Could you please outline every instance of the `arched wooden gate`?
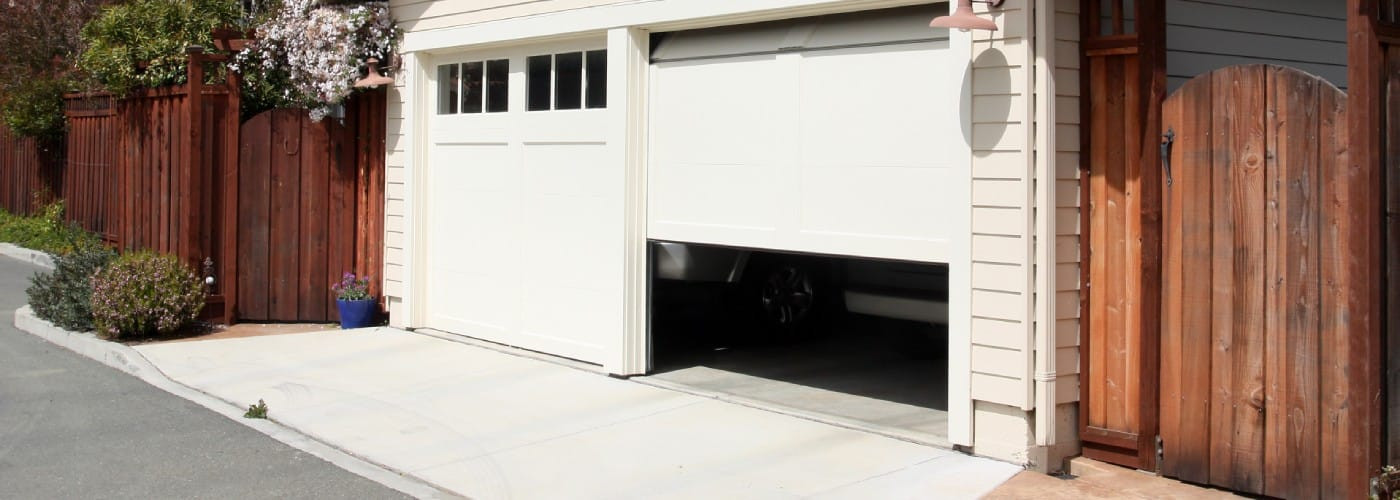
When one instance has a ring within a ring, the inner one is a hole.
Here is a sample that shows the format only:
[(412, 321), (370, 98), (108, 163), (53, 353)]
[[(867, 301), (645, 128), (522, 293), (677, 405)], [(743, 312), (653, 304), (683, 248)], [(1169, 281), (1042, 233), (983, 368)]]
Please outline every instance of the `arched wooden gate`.
[(1349, 394), (1342, 346), (1351, 329), (1336, 287), (1345, 257), (1338, 249), (1338, 223), (1346, 214), (1339, 178), (1347, 160), (1346, 94), (1320, 78), (1284, 66), (1249, 65), (1225, 68), (1195, 78), (1166, 100), (1162, 111), (1164, 199), (1160, 397), (1161, 470), (1165, 475), (1257, 494), (1293, 498), (1325, 497), (1326, 476), (1337, 473), (1325, 450), (1336, 450), (1340, 430), (1327, 424)]
[(372, 275), (371, 290), (377, 297), (381, 267), (384, 194), (383, 143), (383, 93), (365, 93), (352, 100), (344, 123), (333, 119), (312, 122), (304, 110), (280, 109), (264, 112), (241, 124), (238, 187), (238, 319), (257, 321), (336, 321), (339, 316), (329, 286), (347, 271)]

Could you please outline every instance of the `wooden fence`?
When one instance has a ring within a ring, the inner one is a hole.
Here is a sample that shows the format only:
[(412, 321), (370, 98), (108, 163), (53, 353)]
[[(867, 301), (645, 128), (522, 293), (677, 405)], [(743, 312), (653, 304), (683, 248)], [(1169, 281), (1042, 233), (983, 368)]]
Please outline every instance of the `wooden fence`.
[[(1395, 97), (1400, 75), (1390, 49), (1400, 41), (1400, 1), (1347, 0), (1349, 85), (1344, 124), (1338, 124), (1339, 94), (1323, 92), (1324, 84), (1284, 77), (1265, 84), (1237, 73), (1220, 79), (1238, 87), (1177, 103), (1176, 120), (1163, 127), (1166, 16), (1162, 0), (1082, 0), (1083, 86), (1086, 154), (1082, 258), (1088, 263), (1081, 353), (1081, 437), (1085, 456), (1256, 493), (1294, 497), (1365, 498), (1368, 479), (1380, 465), (1381, 429), (1390, 426), (1392, 447), (1399, 448), (1395, 383), (1400, 374), (1384, 353), (1400, 342), (1400, 286), (1399, 234), (1400, 174), (1396, 174), (1397, 135)], [(1162, 189), (1171, 195), (1165, 273), (1162, 255)], [(1390, 368), (1391, 414), (1384, 415), (1382, 367)], [(1232, 132), (1245, 139), (1204, 152), (1202, 140), (1233, 140)], [(1221, 177), (1238, 160), (1245, 170)], [(1199, 231), (1208, 221), (1211, 233), (1207, 240)], [(1344, 152), (1345, 160), (1320, 158)], [(1204, 186), (1211, 194), (1185, 192)], [(1210, 126), (1187, 125), (1192, 118)], [(1379, 334), (1389, 328), (1389, 343)], [(1388, 256), (1386, 273), (1378, 270)]]
[[(31, 213), (36, 192), (60, 194), (66, 202), (68, 218), (124, 250), (147, 249), (179, 256), (204, 276), (214, 278), (205, 315), (216, 320), (334, 321), (338, 319), (328, 287), (341, 270), (377, 276), (381, 273), (384, 166), (384, 92), (365, 92), (348, 101), (345, 122), (310, 122), (303, 110), (278, 110), (273, 113), (295, 124), (287, 133), (301, 137), (333, 135), (336, 155), (320, 155), (315, 162), (299, 162), (297, 173), (327, 182), (323, 189), (304, 192), (295, 184), (280, 186), (280, 193), (299, 198), (333, 193), (344, 199), (335, 206), (317, 201), (275, 207), (275, 214), (297, 220), (297, 225), (278, 225), (251, 219), (245, 214), (268, 209), (269, 192), (249, 191), (240, 197), (240, 185), (271, 175), (268, 153), (284, 146), (257, 126), (240, 123), (237, 78), (211, 83), (204, 76), (206, 66), (223, 62), (223, 56), (190, 53), (188, 84), (141, 91), (121, 99), (102, 94), (76, 94), (66, 97), (68, 133), (58, 147), (45, 152), (31, 139), (17, 139), (0, 129), (0, 205), (12, 212)], [(257, 237), (267, 246), (271, 235), (278, 239), (264, 250), (274, 260), (325, 264), (319, 272), (302, 266), (250, 266), (239, 272), (240, 251)], [(268, 299), (292, 305), (289, 313), (266, 315)], [(293, 297), (278, 292), (272, 285), (287, 281), (299, 284)], [(285, 241), (311, 241), (316, 234), (337, 236), (306, 245), (281, 244)], [(251, 156), (240, 162), (240, 150)], [(240, 284), (250, 289), (240, 295)]]
[(46, 142), (31, 138), (19, 137), (0, 124), (0, 208), (15, 214), (30, 215), (43, 204), (51, 200), (60, 190), (64, 171), (62, 167), (63, 145), (61, 141)]
[(115, 99), (109, 94), (81, 94), (68, 97), (65, 102), (68, 130), (66, 138), (66, 157), (61, 194), (66, 204), (66, 212), (69, 219), (98, 234), (111, 244), (116, 242), (116, 201), (119, 194), (113, 162), (118, 148), (120, 128), (115, 118), (116, 114)]

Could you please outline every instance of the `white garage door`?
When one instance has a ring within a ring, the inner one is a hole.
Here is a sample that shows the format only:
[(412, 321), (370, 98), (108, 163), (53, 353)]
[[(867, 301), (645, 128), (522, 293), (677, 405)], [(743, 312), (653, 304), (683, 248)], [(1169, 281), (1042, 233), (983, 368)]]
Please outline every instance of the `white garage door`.
[(606, 54), (603, 39), (592, 45), (573, 44), (437, 57), (428, 165), (426, 322), (432, 328), (600, 364), (621, 339), (623, 268), (623, 169), (621, 161), (610, 161), (604, 124), (606, 113)]
[(951, 228), (948, 189), (966, 189), (953, 183), (955, 171), (948, 152), (963, 147), (958, 105), (962, 71), (970, 55), (949, 50), (947, 32), (927, 27), (933, 10), (926, 6), (813, 19), (676, 33), (659, 42), (653, 54), (651, 82), (648, 237), (652, 239), (831, 254), (947, 263)]

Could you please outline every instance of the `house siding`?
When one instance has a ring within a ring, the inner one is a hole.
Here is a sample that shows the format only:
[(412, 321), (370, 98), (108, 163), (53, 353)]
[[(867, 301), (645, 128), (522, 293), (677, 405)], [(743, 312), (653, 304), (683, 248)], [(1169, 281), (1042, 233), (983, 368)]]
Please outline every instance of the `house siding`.
[(1081, 257), (1081, 153), (1080, 10), (1080, 0), (1055, 0), (1054, 5), (1054, 52), (1056, 91), (1055, 100), (1056, 145), (1054, 170), (1056, 179), (1055, 262), (1056, 267), (1055, 300), (1056, 370), (1055, 403), (1057, 407), (1054, 429), (1057, 435), (1054, 449), (1046, 451), (1044, 468), (1052, 470), (1059, 467), (1064, 458), (1080, 454), (1078, 411), (1080, 380)]
[[(996, 20), (998, 32), (975, 32), (972, 43), (972, 143), (971, 308), (971, 384), (976, 426), (975, 442), (979, 453), (1015, 461), (1025, 461), (1026, 439), (1006, 440), (1012, 427), (1020, 427), (1019, 433), (1025, 434), (1024, 409), (1030, 408), (1030, 358), (1033, 243), (1031, 193), (1033, 181), (1030, 161), (1032, 145), (1028, 133), (1030, 105), (1027, 59), (1029, 45), (1026, 0), (1010, 0), (991, 12), (979, 4), (979, 14)], [(988, 425), (984, 434), (984, 421), (1009, 423), (1009, 426)], [(1013, 410), (1024, 414), (1019, 417), (1007, 417)]]
[(1341, 88), (1346, 89), (1346, 21), (1345, 2), (1341, 0), (1166, 0), (1168, 91), (1174, 91), (1192, 77), (1223, 67), (1240, 64), (1265, 63), (1290, 66), (1321, 76)]
[(1080, 246), (1081, 223), (1080, 162), (1080, 49), (1079, 0), (1057, 0), (1055, 4), (1056, 126), (1056, 236), (1054, 241), (1056, 253), (1056, 363), (1057, 375), (1056, 400), (1060, 405), (1079, 401), (1080, 291), (1081, 287)]
[(401, 28), (407, 32), (422, 31), (440, 28), (473, 24), (512, 18), (529, 16), (620, 3), (626, 0), (396, 0), (390, 2), (391, 11)]
[(412, 79), (411, 70), (401, 72), (394, 85), (388, 90), (386, 109), (385, 218), (383, 288), (391, 325), (399, 327), (408, 327), (410, 322), (404, 304), (406, 275), (407, 195), (408, 136), (407, 89)]
[(1001, 30), (973, 35), (972, 162), (972, 263), (971, 375), (976, 453), (1043, 468), (1056, 468), (1057, 464), (1035, 462), (1054, 458), (1034, 449), (1033, 370), (1034, 311), (1048, 303), (1035, 296), (1035, 245), (1055, 245), (1055, 284), (1056, 394), (1059, 415), (1055, 422), (1060, 454), (1074, 454), (1077, 449), (1077, 402), (1079, 398), (1080, 236), (1079, 0), (1054, 1), (1056, 101), (1054, 163), (1054, 236), (1040, 239), (1033, 233), (1036, 208), (1032, 194), (1037, 182), (1034, 165), (1033, 122), (1032, 68), (1027, 68), (1033, 20), (1027, 18), (1027, 0), (1012, 0), (985, 15), (993, 16)]

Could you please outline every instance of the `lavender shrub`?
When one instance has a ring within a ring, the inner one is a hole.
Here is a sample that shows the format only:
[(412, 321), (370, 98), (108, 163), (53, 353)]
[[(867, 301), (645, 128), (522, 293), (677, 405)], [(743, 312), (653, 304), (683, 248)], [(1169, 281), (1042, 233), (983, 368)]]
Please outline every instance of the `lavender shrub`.
[(173, 332), (197, 318), (205, 302), (206, 293), (200, 279), (177, 257), (142, 251), (126, 254), (115, 260), (93, 277), (92, 311), (96, 332), (104, 338), (113, 339), (137, 338)]

